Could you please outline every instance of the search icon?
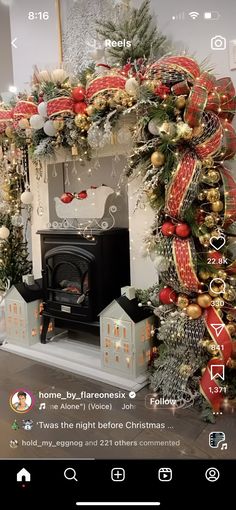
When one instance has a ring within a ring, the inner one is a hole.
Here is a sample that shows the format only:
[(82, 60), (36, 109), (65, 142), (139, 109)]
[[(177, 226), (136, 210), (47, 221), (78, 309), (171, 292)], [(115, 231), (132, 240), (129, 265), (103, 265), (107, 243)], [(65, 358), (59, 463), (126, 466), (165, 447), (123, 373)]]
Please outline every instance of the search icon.
[(64, 477), (68, 480), (74, 480), (78, 482), (78, 479), (76, 477), (76, 472), (74, 468), (68, 467), (70, 468), (66, 468), (64, 472)]

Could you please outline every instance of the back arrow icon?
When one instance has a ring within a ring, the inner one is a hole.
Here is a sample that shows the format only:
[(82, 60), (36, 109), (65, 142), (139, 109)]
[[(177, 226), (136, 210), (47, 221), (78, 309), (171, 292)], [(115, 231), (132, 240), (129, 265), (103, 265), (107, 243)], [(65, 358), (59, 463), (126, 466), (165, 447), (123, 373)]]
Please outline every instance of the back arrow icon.
[(11, 42), (12, 46), (16, 49), (18, 48), (15, 43), (15, 42), (17, 39), (18, 38), (14, 38)]

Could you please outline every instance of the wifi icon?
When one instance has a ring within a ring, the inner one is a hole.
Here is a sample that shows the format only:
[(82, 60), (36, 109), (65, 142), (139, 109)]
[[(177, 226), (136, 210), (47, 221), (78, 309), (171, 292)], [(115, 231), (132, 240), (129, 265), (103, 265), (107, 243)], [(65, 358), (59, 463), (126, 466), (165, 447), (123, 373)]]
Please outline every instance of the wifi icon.
[(194, 20), (197, 19), (200, 14), (199, 12), (193, 11), (188, 13), (190, 17)]

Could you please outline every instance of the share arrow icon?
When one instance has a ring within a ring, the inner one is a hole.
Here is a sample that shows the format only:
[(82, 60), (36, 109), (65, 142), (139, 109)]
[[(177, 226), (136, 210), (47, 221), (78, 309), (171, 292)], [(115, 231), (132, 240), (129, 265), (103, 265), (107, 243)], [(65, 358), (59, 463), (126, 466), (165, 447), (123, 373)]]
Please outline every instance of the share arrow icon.
[(215, 332), (217, 337), (219, 337), (219, 336), (221, 333), (225, 325), (223, 324), (211, 324), (211, 325)]

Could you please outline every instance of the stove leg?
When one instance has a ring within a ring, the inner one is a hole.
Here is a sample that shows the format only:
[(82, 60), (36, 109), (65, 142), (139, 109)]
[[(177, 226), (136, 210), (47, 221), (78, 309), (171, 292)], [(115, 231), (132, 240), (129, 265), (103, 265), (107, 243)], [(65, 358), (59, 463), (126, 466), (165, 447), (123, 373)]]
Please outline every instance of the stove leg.
[(50, 321), (50, 317), (48, 316), (43, 316), (43, 325), (41, 334), (40, 339), (41, 343), (45, 344), (47, 343), (46, 338), (47, 333)]

